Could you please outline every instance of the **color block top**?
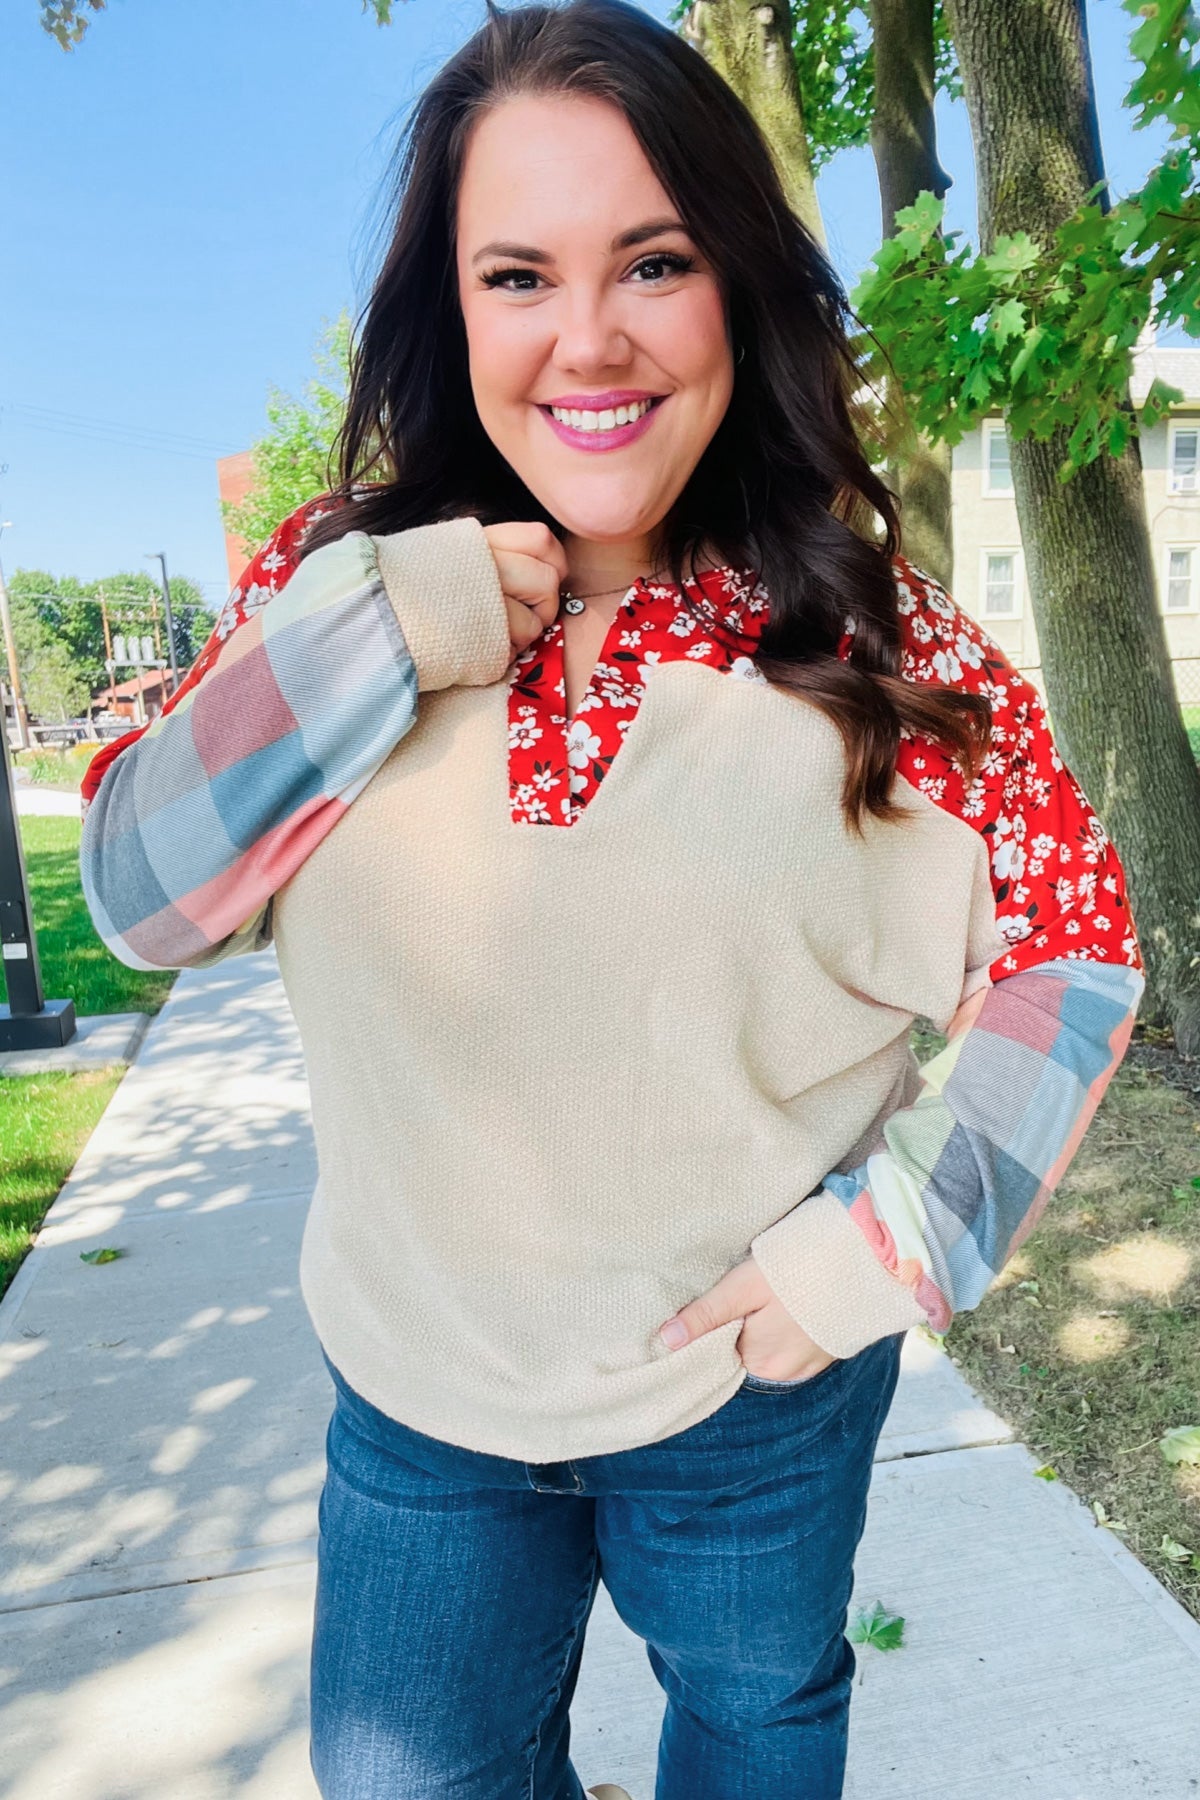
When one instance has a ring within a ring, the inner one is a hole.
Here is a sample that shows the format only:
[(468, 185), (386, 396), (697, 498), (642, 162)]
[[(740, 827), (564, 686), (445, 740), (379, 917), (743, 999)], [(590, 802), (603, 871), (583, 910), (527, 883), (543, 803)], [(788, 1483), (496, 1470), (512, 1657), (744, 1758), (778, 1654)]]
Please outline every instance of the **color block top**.
[[(98, 928), (116, 954), (137, 966), (199, 965), (274, 941), (308, 1060), (320, 1173), (301, 1252), (301, 1283), (318, 1336), (358, 1392), (413, 1428), (492, 1454), (543, 1462), (631, 1447), (680, 1431), (721, 1406), (742, 1381), (737, 1320), (671, 1353), (656, 1327), (749, 1253), (810, 1336), (839, 1357), (923, 1319), (939, 1330), (979, 1297), (1040, 1216), (1126, 1047), (1144, 980), (1117, 855), (1053, 746), (1037, 693), (933, 580), (898, 562), (905, 677), (973, 688), (993, 701), (993, 751), (971, 786), (934, 742), (904, 739), (895, 791), (906, 820), (849, 833), (841, 817), (842, 739), (817, 709), (767, 683), (752, 660), (768, 597), (736, 569), (709, 571), (684, 587), (637, 582), (621, 604), (575, 719), (566, 719), (558, 623), (510, 668), (504, 601), (482, 529), (470, 518), (373, 539), (354, 532), (298, 561), (305, 508), (258, 555), (165, 715), (97, 756), (86, 789), (83, 882)], [(951, 1033), (948, 1048), (919, 1070), (907, 1041), (916, 1015)]]

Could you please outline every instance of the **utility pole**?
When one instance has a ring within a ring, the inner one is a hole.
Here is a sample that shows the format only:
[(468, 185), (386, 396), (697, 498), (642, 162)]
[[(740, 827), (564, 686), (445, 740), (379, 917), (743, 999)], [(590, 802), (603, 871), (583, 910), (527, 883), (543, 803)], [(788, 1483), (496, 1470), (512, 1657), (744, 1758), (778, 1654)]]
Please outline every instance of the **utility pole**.
[(106, 654), (105, 665), (109, 676), (110, 688), (110, 710), (116, 713), (117, 701), (115, 682), (115, 672), (116, 664), (113, 658), (112, 644), (106, 595), (102, 587), (99, 593)]
[[(13, 700), (18, 739), (18, 748), (24, 749), (30, 746), (30, 733), (21, 685), (15, 640), (12, 627), (7, 588), (4, 580), (2, 566), (0, 566), (0, 624), (3, 630), (9, 675), (9, 685)], [(8, 527), (9, 522), (4, 522), (0, 527), (0, 533)]]
[(162, 574), (162, 589), (168, 648), (172, 680), (172, 694), (176, 691), (179, 685), (179, 672), (166, 557), (164, 552), (147, 553), (147, 560), (157, 559), (160, 563)]

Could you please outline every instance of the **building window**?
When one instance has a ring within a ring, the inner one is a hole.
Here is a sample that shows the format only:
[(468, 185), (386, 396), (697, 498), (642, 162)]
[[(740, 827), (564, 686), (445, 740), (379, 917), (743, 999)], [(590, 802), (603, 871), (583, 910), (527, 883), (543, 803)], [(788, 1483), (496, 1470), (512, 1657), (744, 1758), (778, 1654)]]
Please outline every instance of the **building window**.
[(1022, 584), (1021, 553), (1016, 550), (984, 551), (984, 562), (982, 588), (983, 604), (982, 613), (983, 619), (1019, 617), (1021, 612)]
[(1171, 430), (1169, 491), (1181, 494), (1195, 494), (1200, 492), (1198, 473), (1200, 466), (1200, 426), (1174, 423)]
[(1197, 611), (1197, 576), (1200, 571), (1200, 555), (1195, 546), (1169, 546), (1167, 552), (1166, 578), (1164, 586), (1164, 612), (1170, 613)]
[(985, 494), (996, 496), (1012, 496), (1013, 490), (1009, 442), (1005, 425), (999, 421), (987, 421), (984, 425), (984, 453), (983, 462)]

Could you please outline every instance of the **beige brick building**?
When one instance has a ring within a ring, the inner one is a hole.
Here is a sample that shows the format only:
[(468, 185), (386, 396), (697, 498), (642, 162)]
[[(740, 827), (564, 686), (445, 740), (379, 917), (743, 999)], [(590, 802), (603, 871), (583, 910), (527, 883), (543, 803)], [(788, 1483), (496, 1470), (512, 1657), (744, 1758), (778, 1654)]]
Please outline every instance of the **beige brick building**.
[[(1200, 708), (1200, 348), (1159, 348), (1147, 333), (1135, 353), (1132, 393), (1135, 405), (1143, 400), (1155, 376), (1181, 390), (1185, 396), (1159, 424), (1142, 432), (1141, 448), (1158, 592), (1181, 703)], [(1040, 654), (1032, 613), (1011, 478), (1007, 436), (1000, 416), (986, 420), (954, 449), (953, 464), (954, 596), (1041, 688)]]

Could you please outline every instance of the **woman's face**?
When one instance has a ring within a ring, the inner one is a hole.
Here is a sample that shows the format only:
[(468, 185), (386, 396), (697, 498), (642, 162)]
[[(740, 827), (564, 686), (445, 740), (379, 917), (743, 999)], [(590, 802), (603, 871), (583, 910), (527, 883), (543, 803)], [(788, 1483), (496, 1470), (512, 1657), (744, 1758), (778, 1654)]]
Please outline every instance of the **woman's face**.
[(523, 96), (504, 101), (481, 117), (469, 140), (457, 206), (457, 270), (475, 403), (487, 436), (542, 505), (571, 535), (616, 543), (647, 535), (663, 519), (688, 480), (727, 408), (734, 378), (723, 296), (715, 271), (694, 244), (620, 110), (591, 98)]

